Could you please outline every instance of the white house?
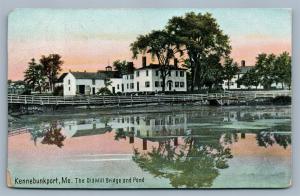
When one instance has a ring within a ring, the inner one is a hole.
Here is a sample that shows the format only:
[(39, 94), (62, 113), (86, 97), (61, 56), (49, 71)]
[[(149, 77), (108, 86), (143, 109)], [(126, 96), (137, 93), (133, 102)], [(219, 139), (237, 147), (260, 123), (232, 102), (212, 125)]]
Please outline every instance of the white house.
[[(248, 86), (240, 85), (237, 82), (238, 79), (240, 78), (249, 71), (253, 68), (255, 67), (253, 66), (246, 66), (244, 60), (241, 61), (241, 67), (240, 65), (239, 70), (237, 74), (229, 81), (229, 85), (231, 90), (245, 89), (249, 89), (249, 87)], [(273, 88), (281, 89), (282, 88), (282, 84), (280, 83), (274, 83), (270, 86)], [(224, 80), (222, 85), (223, 89), (228, 89), (228, 81), (226, 80)], [(255, 86), (251, 86), (250, 89), (264, 89), (264, 88), (260, 83), (257, 87)], [(284, 88), (287, 88), (286, 84), (285, 86), (284, 84)]]
[(63, 94), (64, 96), (77, 95), (77, 94), (84, 95), (94, 95), (98, 92), (100, 88), (105, 87), (105, 75), (101, 73), (80, 72), (68, 72), (63, 79)]
[[(117, 71), (113, 71), (111, 66), (107, 66), (106, 70), (100, 71), (94, 73), (88, 72), (71, 72), (62, 74), (58, 81), (58, 85), (63, 85), (63, 96), (82, 95), (95, 95), (101, 88), (106, 87), (113, 93), (139, 93), (162, 92), (162, 81), (161, 74), (159, 69), (159, 65), (155, 64), (146, 65), (146, 57), (143, 57), (143, 62), (141, 68), (135, 69), (132, 62), (129, 62), (128, 67), (127, 74), (120, 76), (118, 75)], [(166, 78), (165, 83), (165, 91), (170, 92), (183, 92), (187, 91), (186, 69), (179, 68), (177, 65), (177, 59), (175, 59), (173, 68), (169, 72)]]
[[(144, 92), (162, 92), (162, 81), (161, 74), (159, 70), (159, 64), (152, 64), (146, 65), (146, 57), (143, 57), (142, 67), (137, 69), (130, 69), (127, 75), (123, 75), (122, 80), (118, 79), (111, 78), (110, 80), (112, 81), (110, 88), (113, 93), (130, 93), (137, 92), (135, 93)], [(177, 65), (177, 59), (175, 59), (173, 69), (169, 70), (169, 74), (166, 78), (165, 83), (165, 92), (183, 92), (187, 91), (186, 69), (180, 68)]]

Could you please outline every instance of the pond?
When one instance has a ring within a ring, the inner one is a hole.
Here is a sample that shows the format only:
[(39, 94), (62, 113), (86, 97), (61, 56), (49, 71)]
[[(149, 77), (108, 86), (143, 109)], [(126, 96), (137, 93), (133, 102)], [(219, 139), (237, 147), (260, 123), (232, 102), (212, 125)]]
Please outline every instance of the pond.
[[(95, 111), (66, 112), (36, 115), (28, 115), (9, 121), (8, 154), (8, 174), (15, 187), (78, 188), (239, 188), (248, 187), (257, 188), (286, 187), (290, 185), (291, 177), (291, 106), (212, 107), (196, 106), (171, 106), (161, 108), (116, 110), (115, 112)], [(49, 184), (40, 183), (34, 184), (22, 183), (22, 179), (42, 179), (58, 179), (57, 182)], [(12, 134), (17, 128), (26, 127), (30, 131)]]

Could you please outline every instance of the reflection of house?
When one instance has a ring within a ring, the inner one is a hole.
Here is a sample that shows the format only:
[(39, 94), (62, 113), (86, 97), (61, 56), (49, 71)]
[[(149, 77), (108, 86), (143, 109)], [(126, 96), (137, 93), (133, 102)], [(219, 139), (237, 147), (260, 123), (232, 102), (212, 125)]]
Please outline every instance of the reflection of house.
[(186, 124), (187, 119), (186, 114), (180, 114), (178, 115), (168, 115), (152, 117), (146, 116), (140, 116), (142, 117), (137, 116), (133, 117), (134, 116), (123, 116), (119, 118), (114, 118), (109, 124), (114, 130), (121, 129), (128, 133), (134, 133), (135, 136), (142, 138), (155, 138), (166, 137), (181, 136), (185, 135), (187, 128), (187, 122)]
[(108, 123), (102, 122), (99, 120), (89, 119), (85, 119), (83, 120), (69, 121), (65, 121), (63, 125), (64, 134), (68, 137), (77, 137), (91, 135), (95, 135), (102, 134), (108, 131), (111, 131), (112, 129), (111, 127), (106, 124)]
[[(107, 66), (105, 71), (99, 71), (95, 73), (87, 72), (74, 72), (64, 73), (59, 79), (59, 84), (63, 85), (64, 92), (64, 96), (80, 94), (87, 95), (93, 95), (97, 93), (99, 89), (106, 86), (105, 84), (107, 81), (107, 86), (112, 93), (156, 92), (162, 91), (162, 81), (161, 74), (159, 69), (159, 65), (155, 64), (146, 65), (146, 57), (143, 57), (142, 67), (138, 69), (134, 69), (133, 63), (131, 62), (128, 63), (128, 68), (127, 73), (119, 77), (117, 71), (113, 71), (111, 66)], [(187, 91), (186, 74), (186, 70), (178, 67), (177, 59), (174, 60), (174, 65), (168, 72), (165, 83), (165, 91)]]

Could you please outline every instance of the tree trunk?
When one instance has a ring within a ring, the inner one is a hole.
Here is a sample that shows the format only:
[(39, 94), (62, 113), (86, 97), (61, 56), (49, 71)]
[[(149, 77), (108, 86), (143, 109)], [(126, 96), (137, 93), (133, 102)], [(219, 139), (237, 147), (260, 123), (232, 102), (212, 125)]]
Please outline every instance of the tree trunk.
[(228, 85), (227, 83), (228, 87), (228, 91), (230, 88), (230, 80), (228, 78)]
[(167, 74), (163, 73), (163, 71), (161, 71), (162, 83), (162, 92), (165, 92), (165, 85), (166, 75)]
[(194, 77), (195, 79), (194, 73), (195, 71), (194, 67), (191, 67), (191, 90), (193, 93), (194, 89)]

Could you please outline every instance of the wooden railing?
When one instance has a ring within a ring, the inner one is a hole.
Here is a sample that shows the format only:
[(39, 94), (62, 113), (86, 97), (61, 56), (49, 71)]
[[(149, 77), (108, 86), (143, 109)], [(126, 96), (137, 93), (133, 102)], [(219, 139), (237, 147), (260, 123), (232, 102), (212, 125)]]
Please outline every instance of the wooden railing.
[(277, 96), (291, 96), (291, 91), (231, 91), (227, 91), (222, 93), (200, 94), (187, 94), (165, 95), (142, 95), (120, 96), (49, 96), (27, 95), (16, 95), (8, 94), (8, 104), (20, 104), (43, 105), (95, 105), (118, 104), (127, 104), (150, 103), (173, 102), (193, 102), (210, 100), (214, 99), (219, 100), (223, 99), (240, 100), (249, 100), (259, 98), (273, 98)]
[(21, 128), (14, 129), (10, 129), (8, 130), (8, 134), (9, 138), (11, 136), (22, 134), (25, 133), (29, 133), (30, 129), (25, 127), (21, 127)]

